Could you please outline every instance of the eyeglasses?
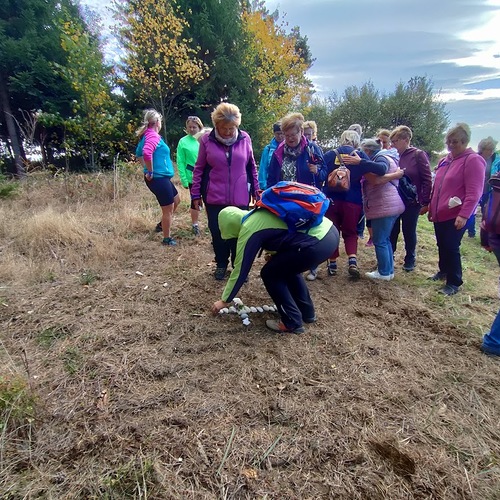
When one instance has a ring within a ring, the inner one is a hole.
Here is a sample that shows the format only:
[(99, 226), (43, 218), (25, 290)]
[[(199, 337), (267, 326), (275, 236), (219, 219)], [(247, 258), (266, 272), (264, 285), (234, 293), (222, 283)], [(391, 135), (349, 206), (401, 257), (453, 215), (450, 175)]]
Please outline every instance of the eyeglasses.
[(446, 143), (448, 145), (456, 145), (461, 143), (461, 141), (457, 139), (453, 139), (455, 140), (447, 140)]
[(188, 116), (187, 120), (191, 120), (196, 121), (200, 119), (196, 116)]
[(291, 139), (295, 138), (300, 135), (301, 135), (301, 131), (297, 131), (297, 132), (286, 134), (284, 134), (285, 139)]

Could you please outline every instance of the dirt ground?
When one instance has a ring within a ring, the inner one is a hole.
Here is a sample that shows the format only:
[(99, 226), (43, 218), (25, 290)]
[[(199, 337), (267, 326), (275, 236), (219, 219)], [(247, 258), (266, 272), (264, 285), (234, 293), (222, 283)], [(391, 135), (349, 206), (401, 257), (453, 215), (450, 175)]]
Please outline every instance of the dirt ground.
[[(33, 418), (15, 427), (4, 421), (0, 453), (2, 469), (0, 487), (2, 498), (284, 499), (500, 499), (500, 363), (478, 351), (481, 338), (466, 317), (484, 307), (485, 323), (493, 319), (495, 290), (491, 292), (491, 307), (462, 296), (454, 301), (454, 313), (429, 301), (435, 290), (418, 282), (434, 271), (435, 262), (421, 263), (416, 272), (385, 283), (350, 280), (342, 266), (338, 276), (329, 278), (323, 265), (316, 281), (309, 284), (319, 319), (302, 335), (277, 335), (264, 328), (266, 319), (278, 317), (275, 313), (250, 313), (251, 325), (246, 328), (235, 314), (210, 316), (209, 306), (219, 298), (223, 285), (213, 279), (212, 250), (207, 232), (197, 240), (186, 230), (179, 235), (179, 247), (163, 248), (150, 228), (120, 241), (120, 251), (83, 284), (81, 271), (61, 270), (50, 280), (31, 283), (20, 281), (1, 284), (0, 324), (4, 373), (24, 375), (35, 398)], [(258, 275), (263, 259), (256, 261), (249, 280), (239, 294), (246, 306), (261, 306), (270, 302)], [(364, 271), (374, 268), (374, 251), (360, 246), (360, 263)], [(188, 227), (187, 210), (176, 218), (176, 225)]]

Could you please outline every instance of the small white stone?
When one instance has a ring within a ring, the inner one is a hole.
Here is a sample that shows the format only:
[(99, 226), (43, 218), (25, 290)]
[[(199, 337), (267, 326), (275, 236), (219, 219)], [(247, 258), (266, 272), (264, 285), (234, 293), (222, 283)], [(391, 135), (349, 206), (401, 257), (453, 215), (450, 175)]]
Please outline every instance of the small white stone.
[(252, 313), (256, 313), (257, 312), (257, 308), (252, 306), (251, 308), (250, 306), (250, 310)]
[(251, 313), (251, 311), (250, 307), (246, 306), (245, 305), (243, 309), (244, 311), (244, 312), (248, 314), (250, 311)]
[(237, 297), (233, 299), (233, 303), (236, 305), (240, 305), (239, 306), (243, 305), (243, 303), (240, 298)]
[(147, 284), (146, 286), (144, 286), (143, 290), (147, 290), (149, 288)]
[(266, 312), (271, 310), (269, 306), (268, 305), (264, 305), (263, 308), (264, 312), (265, 310)]
[(168, 283), (166, 281), (163, 285), (163, 287), (168, 287)]
[(227, 314), (229, 312), (228, 308), (224, 307), (226, 308), (222, 308), (221, 311), (225, 314)]
[(265, 312), (264, 311), (263, 307), (257, 306), (256, 308), (259, 313)]
[(234, 313), (233, 314), (237, 312), (236, 308), (234, 306), (230, 306), (228, 309), (229, 314), (230, 313)]
[(246, 313), (242, 313), (241, 315), (240, 313), (240, 318), (243, 320), (248, 319), (248, 315)]
[(136, 271), (136, 275), (140, 276), (144, 276), (145, 275), (141, 272), (139, 271)]
[(244, 319), (243, 319), (242, 323), (244, 324), (242, 325), (248, 326), (250, 325), (250, 321), (248, 317)]

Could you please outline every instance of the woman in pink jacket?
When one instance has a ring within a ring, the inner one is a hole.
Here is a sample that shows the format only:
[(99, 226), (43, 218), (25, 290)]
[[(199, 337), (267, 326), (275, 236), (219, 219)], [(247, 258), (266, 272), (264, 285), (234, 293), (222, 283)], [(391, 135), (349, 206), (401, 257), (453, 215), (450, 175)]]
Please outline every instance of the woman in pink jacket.
[(257, 197), (259, 189), (256, 166), (250, 136), (239, 128), (241, 121), (241, 114), (239, 109), (236, 105), (228, 103), (220, 103), (211, 114), (214, 130), (200, 137), (200, 146), (196, 163), (194, 169), (191, 196), (194, 209), (200, 209), (204, 200), (217, 268), (214, 274), (215, 280), (225, 280), (227, 268), (230, 258), (233, 265), (236, 253), (236, 239), (222, 240), (218, 222), (218, 215), (225, 207), (234, 206), (244, 210), (248, 209), (251, 199)]
[(467, 221), (475, 209), (482, 194), (485, 174), (485, 160), (471, 149), (467, 147), (471, 136), (469, 125), (460, 122), (452, 128), (446, 133), (446, 144), (450, 153), (438, 163), (429, 206), (429, 220), (433, 222), (439, 255), (439, 271), (429, 279), (436, 281), (442, 280), (447, 282), (439, 292), (449, 296), (456, 294), (462, 284), (462, 270), (460, 248), (461, 242)]

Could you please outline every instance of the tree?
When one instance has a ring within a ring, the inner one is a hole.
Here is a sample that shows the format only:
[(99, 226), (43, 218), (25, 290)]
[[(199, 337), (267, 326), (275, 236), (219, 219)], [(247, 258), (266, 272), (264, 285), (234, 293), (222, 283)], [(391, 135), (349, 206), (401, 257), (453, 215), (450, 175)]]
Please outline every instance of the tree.
[(179, 15), (176, 0), (115, 0), (116, 16), (121, 20), (122, 27), (119, 31), (120, 40), (125, 50), (124, 62), (122, 67), (125, 77), (124, 85), (129, 87), (128, 91), (138, 96), (142, 103), (153, 107), (160, 111), (167, 123), (177, 111), (176, 104), (184, 93), (189, 91), (190, 87), (206, 77), (207, 65), (196, 56), (197, 50), (190, 45), (192, 41), (184, 36), (185, 29), (189, 26), (187, 21)]
[(58, 27), (54, 21), (60, 8), (64, 6), (77, 17), (78, 11), (69, 0), (18, 0), (16, 1), (0, 2), (0, 110), (5, 126), (1, 131), (3, 140), (7, 143), (9, 151), (14, 159), (17, 176), (24, 176), (23, 163), (26, 159), (17, 123), (23, 120), (22, 111), (32, 111), (44, 108), (47, 112), (64, 114), (70, 111), (70, 104), (75, 95), (71, 88), (59, 76), (50, 62), (55, 61), (61, 64), (65, 63), (65, 55), (60, 45), (60, 35)]
[(61, 29), (61, 44), (67, 55), (67, 61), (65, 65), (57, 65), (58, 70), (78, 94), (79, 98), (74, 104), (75, 116), (65, 122), (66, 129), (72, 133), (66, 139), (67, 150), (77, 150), (76, 145), (87, 144), (85, 148), (78, 147), (79, 152), (83, 157), (87, 152), (90, 156), (90, 166), (95, 169), (96, 163), (96, 141), (105, 147), (100, 148), (108, 151), (112, 148), (103, 145), (104, 139), (109, 139), (116, 134), (116, 126), (121, 122), (119, 109), (113, 100), (109, 80), (111, 73), (111, 68), (104, 66), (103, 56), (100, 50), (98, 39), (89, 32), (84, 24), (78, 19), (72, 18), (67, 11), (63, 8), (60, 19)]

